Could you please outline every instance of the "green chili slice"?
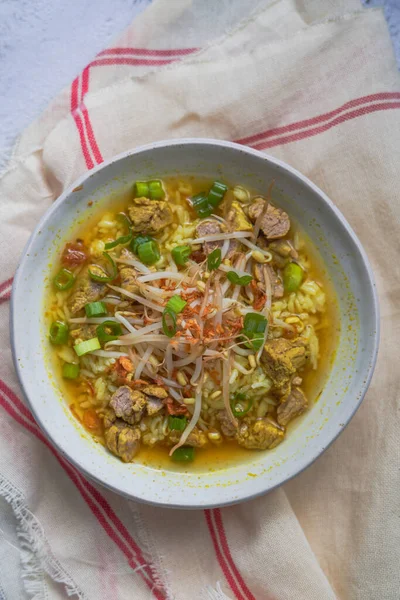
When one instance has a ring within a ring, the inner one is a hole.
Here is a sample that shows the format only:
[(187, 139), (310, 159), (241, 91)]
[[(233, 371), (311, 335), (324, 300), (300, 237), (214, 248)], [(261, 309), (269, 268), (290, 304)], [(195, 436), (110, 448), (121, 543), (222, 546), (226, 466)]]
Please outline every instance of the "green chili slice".
[(133, 237), (131, 230), (131, 223), (127, 215), (121, 212), (116, 215), (116, 216), (126, 227), (129, 232), (125, 235), (121, 236), (114, 241), (105, 244), (105, 250), (109, 250), (119, 245), (124, 245), (130, 243)]
[(117, 339), (122, 335), (122, 328), (121, 324), (111, 320), (107, 320), (100, 324), (96, 329), (96, 333), (98, 338), (101, 343), (105, 343), (109, 341), (113, 341)]
[(179, 417), (170, 415), (168, 419), (168, 425), (171, 430), (182, 431), (186, 428), (187, 421), (186, 417)]
[(190, 462), (194, 460), (195, 456), (195, 450), (193, 447), (189, 446), (180, 446), (182, 447), (176, 449), (173, 453), (171, 457), (173, 461), (180, 462)]
[(164, 333), (167, 337), (172, 338), (176, 334), (177, 328), (177, 316), (174, 310), (169, 308), (165, 308), (163, 312), (162, 319), (162, 328)]
[(220, 248), (216, 248), (208, 255), (207, 260), (207, 267), (209, 271), (215, 270), (220, 266), (222, 259), (221, 253), (221, 249)]
[(62, 376), (67, 379), (75, 379), (79, 376), (80, 370), (79, 364), (65, 363), (64, 364), (62, 368)]
[(233, 397), (231, 401), (231, 406), (233, 415), (238, 418), (241, 418), (251, 410), (253, 403), (253, 398), (247, 397), (244, 393), (236, 392)]
[(57, 320), (51, 324), (49, 334), (49, 338), (52, 344), (59, 345), (66, 343), (68, 340), (69, 329), (67, 324), (62, 321)]
[(106, 283), (112, 282), (117, 276), (118, 270), (115, 262), (112, 258), (107, 252), (103, 252), (103, 256), (107, 259), (111, 266), (112, 272), (111, 274), (106, 276), (98, 275), (89, 269), (88, 271), (91, 279), (97, 282)]
[(63, 268), (56, 274), (53, 281), (54, 285), (58, 290), (63, 291), (70, 289), (73, 285), (75, 281), (75, 277), (73, 273), (67, 269)]

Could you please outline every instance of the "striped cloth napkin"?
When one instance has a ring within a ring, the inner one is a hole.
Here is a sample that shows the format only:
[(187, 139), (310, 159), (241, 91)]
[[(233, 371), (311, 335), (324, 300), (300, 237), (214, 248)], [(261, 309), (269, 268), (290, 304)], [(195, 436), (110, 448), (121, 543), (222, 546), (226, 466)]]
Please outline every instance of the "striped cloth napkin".
[[(356, 0), (255, 1), (253, 14), (241, 0), (214, 2), (210, 0), (157, 0), (115, 44), (99, 54), (19, 139), (10, 163), (0, 180), (0, 258), (2, 283), (0, 287), (0, 542), (0, 598), (58, 599), (75, 596), (82, 599), (237, 600), (394, 600), (399, 598), (399, 384), (397, 359), (400, 331), (399, 294), (399, 149), (400, 81), (381, 9), (363, 10)], [(382, 310), (382, 338), (377, 370), (365, 401), (346, 431), (313, 466), (289, 483), (266, 496), (234, 507), (185, 513), (138, 505), (87, 481), (44, 437), (24, 402), (12, 367), (8, 330), (10, 285), (22, 248), (39, 218), (61, 191), (85, 171), (118, 153), (157, 139), (192, 136), (211, 137), (238, 141), (283, 159), (310, 177), (334, 200), (356, 230), (370, 257), (376, 274)]]

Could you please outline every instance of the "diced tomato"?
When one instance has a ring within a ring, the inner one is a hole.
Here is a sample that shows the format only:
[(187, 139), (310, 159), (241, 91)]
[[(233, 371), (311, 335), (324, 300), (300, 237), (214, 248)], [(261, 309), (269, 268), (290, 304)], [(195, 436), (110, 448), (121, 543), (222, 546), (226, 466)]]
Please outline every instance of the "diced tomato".
[(81, 265), (86, 261), (87, 257), (84, 244), (82, 241), (78, 240), (77, 242), (73, 243), (67, 243), (65, 247), (61, 257), (61, 261), (63, 265), (71, 267)]

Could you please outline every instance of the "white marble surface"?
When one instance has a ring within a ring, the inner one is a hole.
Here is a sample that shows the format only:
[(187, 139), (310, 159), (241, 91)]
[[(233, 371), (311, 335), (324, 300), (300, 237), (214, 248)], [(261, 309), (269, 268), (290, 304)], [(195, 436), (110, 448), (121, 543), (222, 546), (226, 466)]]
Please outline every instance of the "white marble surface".
[(55, 0), (0, 0), (0, 167), (5, 165), (17, 136), (31, 121), (37, 117), (50, 101), (91, 59), (117, 36), (151, 0)]

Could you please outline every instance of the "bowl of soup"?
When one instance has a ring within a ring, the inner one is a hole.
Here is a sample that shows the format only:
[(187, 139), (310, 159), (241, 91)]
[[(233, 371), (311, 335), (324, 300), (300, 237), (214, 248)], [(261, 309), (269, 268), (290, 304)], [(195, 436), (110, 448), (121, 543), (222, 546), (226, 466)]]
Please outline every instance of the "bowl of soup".
[(59, 450), (87, 476), (127, 497), (157, 505), (188, 508), (219, 506), (234, 503), (265, 493), (301, 472), (327, 448), (353, 416), (367, 389), (375, 363), (378, 340), (378, 306), (371, 269), (362, 246), (340, 212), (321, 190), (290, 166), (250, 148), (215, 140), (179, 140), (156, 143), (125, 153), (87, 173), (59, 197), (39, 223), (24, 252), (14, 282), (12, 298), (12, 345), (16, 369), (29, 405), (39, 425)]

